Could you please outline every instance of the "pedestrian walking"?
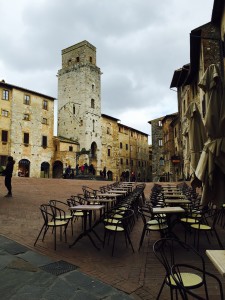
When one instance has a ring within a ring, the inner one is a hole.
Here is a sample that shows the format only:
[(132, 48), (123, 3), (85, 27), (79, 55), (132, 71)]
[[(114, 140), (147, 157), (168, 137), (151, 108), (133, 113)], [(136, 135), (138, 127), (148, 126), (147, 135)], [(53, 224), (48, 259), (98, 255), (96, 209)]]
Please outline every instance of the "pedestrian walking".
[(7, 188), (8, 192), (8, 194), (4, 196), (7, 197), (12, 197), (12, 189), (11, 180), (14, 166), (15, 162), (16, 161), (14, 161), (12, 156), (10, 156), (9, 155), (8, 160), (5, 170), (1, 173), (5, 176), (5, 187)]

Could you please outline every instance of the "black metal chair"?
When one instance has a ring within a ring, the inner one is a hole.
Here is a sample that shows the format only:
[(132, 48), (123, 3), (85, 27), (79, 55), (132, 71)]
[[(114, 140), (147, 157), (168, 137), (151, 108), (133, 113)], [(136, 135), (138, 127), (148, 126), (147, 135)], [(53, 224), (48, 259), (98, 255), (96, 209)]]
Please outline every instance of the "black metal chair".
[(143, 243), (144, 238), (148, 233), (157, 231), (159, 232), (161, 237), (165, 237), (168, 231), (168, 226), (166, 222), (166, 218), (164, 217), (158, 216), (154, 216), (151, 211), (149, 207), (139, 207), (138, 212), (141, 217), (143, 222), (143, 226), (142, 233), (139, 244), (139, 248), (138, 250), (139, 252)]
[(124, 214), (119, 214), (116, 212), (110, 212), (106, 213), (103, 219), (104, 225), (104, 237), (103, 246), (104, 248), (105, 244), (107, 236), (108, 236), (108, 243), (109, 245), (109, 240), (111, 235), (113, 235), (112, 250), (112, 255), (113, 257), (115, 245), (116, 239), (117, 234), (122, 233), (123, 233), (125, 237), (126, 247), (129, 243), (134, 253), (134, 249), (130, 238), (130, 233), (133, 227), (134, 217), (134, 211), (130, 209), (127, 209)]
[[(201, 254), (192, 247), (181, 241), (176, 239), (167, 238), (163, 238), (155, 242), (153, 246), (153, 251), (157, 258), (163, 266), (165, 270), (165, 276), (157, 297), (156, 299), (159, 299), (163, 289), (165, 285), (168, 285), (170, 289), (170, 299), (174, 298), (174, 291), (177, 298), (179, 293), (183, 300), (185, 295), (184, 291), (190, 291), (195, 290), (201, 287), (203, 288), (207, 299), (209, 299), (206, 280), (206, 275), (205, 262)], [(178, 271), (174, 266), (174, 272), (172, 277), (171, 269), (173, 266), (178, 264), (187, 265), (189, 268), (179, 272), (179, 276), (176, 281), (174, 277), (178, 275)], [(176, 284), (179, 280), (180, 284)], [(183, 285), (184, 289), (181, 286)]]
[[(72, 212), (73, 211), (69, 211), (69, 207), (68, 202), (64, 202), (60, 200), (49, 200), (49, 205), (50, 203), (51, 207), (56, 219), (61, 220), (62, 220), (62, 217), (67, 221), (71, 223), (71, 228), (72, 234), (73, 236), (73, 222), (74, 216)], [(57, 208), (64, 212), (64, 214), (60, 213), (57, 212), (59, 211), (55, 209)]]
[[(176, 264), (172, 266), (171, 271), (171, 275), (178, 288), (179, 288), (182, 299), (186, 300), (190, 299), (188, 296), (191, 296), (191, 299), (197, 299), (201, 300), (212, 299), (212, 296), (209, 295), (207, 282), (207, 278), (209, 277), (214, 278), (215, 282), (216, 285), (214, 285), (217, 291), (219, 291), (219, 296), (215, 299), (219, 299), (224, 300), (223, 289), (222, 284), (219, 278), (213, 274), (208, 272), (204, 269), (200, 269), (192, 265), (184, 264)], [(192, 272), (194, 271), (200, 275), (203, 279), (203, 281), (205, 293), (204, 297), (202, 294), (197, 293), (197, 289), (193, 290), (191, 284), (193, 284), (190, 278), (189, 285), (183, 280), (183, 275), (181, 274), (189, 274), (187, 273)]]
[(201, 233), (205, 233), (209, 243), (210, 243), (210, 239), (208, 233), (215, 234), (216, 237), (219, 245), (221, 249), (224, 249), (223, 245), (220, 239), (216, 229), (217, 219), (219, 215), (219, 210), (215, 207), (210, 207), (201, 212), (201, 218), (197, 217), (197, 219), (196, 223), (190, 225), (191, 229), (194, 230), (194, 243), (198, 251), (199, 249), (200, 237)]
[[(34, 243), (34, 247), (35, 246), (37, 242), (43, 231), (44, 230), (42, 241), (44, 241), (45, 236), (49, 228), (53, 228), (54, 238), (54, 248), (56, 251), (56, 229), (59, 228), (61, 229), (64, 228), (65, 242), (67, 242), (67, 238), (66, 231), (68, 225), (69, 219), (66, 219), (65, 212), (59, 208), (55, 207), (53, 211), (51, 204), (43, 204), (40, 206), (40, 210), (43, 217), (44, 223)], [(60, 233), (60, 239), (62, 238), (61, 231)], [(60, 218), (57, 217), (61, 216), (60, 217)]]

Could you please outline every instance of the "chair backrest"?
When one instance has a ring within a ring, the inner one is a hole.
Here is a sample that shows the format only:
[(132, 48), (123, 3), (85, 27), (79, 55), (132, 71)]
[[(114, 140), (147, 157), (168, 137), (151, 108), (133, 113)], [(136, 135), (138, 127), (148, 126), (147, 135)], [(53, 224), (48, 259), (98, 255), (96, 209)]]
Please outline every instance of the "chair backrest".
[(131, 231), (134, 224), (134, 211), (131, 209), (127, 209), (125, 212), (125, 213), (121, 219), (120, 220), (123, 226), (126, 230)]
[(166, 276), (170, 277), (169, 276), (171, 272), (171, 268), (174, 264), (181, 263), (188, 263), (200, 268), (205, 271), (205, 263), (203, 258), (200, 253), (195, 250), (194, 248), (187, 244), (177, 239), (169, 238), (164, 238), (155, 242), (153, 246), (153, 251), (157, 258), (163, 266), (166, 272)]
[(219, 213), (219, 209), (215, 206), (210, 204), (211, 205), (205, 206), (200, 206), (200, 212), (201, 218), (198, 219), (200, 225), (201, 223), (204, 224), (211, 225), (212, 228), (214, 228), (216, 224)]
[(143, 207), (138, 207), (138, 213), (141, 217), (144, 224), (145, 225), (147, 225), (147, 222), (149, 219), (153, 219), (153, 214), (152, 216), (151, 212), (148, 207), (145, 207), (141, 206)]
[(55, 216), (53, 212), (52, 211), (51, 205), (49, 204), (41, 204), (43, 205), (39, 205), (41, 206), (39, 207), (44, 220), (44, 223), (47, 225), (49, 221), (50, 221), (55, 218)]
[(97, 195), (97, 193), (98, 191), (86, 186), (82, 186), (83, 193), (84, 197), (84, 198), (88, 199), (86, 198), (96, 197)]

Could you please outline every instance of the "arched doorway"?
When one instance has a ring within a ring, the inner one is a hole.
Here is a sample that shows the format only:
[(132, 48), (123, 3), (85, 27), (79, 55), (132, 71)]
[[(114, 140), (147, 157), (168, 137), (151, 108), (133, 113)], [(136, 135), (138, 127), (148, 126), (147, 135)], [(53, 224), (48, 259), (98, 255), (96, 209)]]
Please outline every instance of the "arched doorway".
[(18, 176), (21, 177), (29, 177), (30, 175), (30, 161), (26, 159), (21, 159), (18, 164)]
[(97, 152), (97, 146), (96, 142), (92, 142), (91, 147), (91, 156), (92, 160), (96, 160), (97, 159), (97, 155), (96, 150)]
[(41, 167), (41, 178), (49, 178), (49, 176), (50, 164), (47, 162), (42, 162)]
[(53, 176), (51, 177), (56, 178), (62, 178), (63, 176), (63, 163), (60, 161), (55, 161), (53, 164)]

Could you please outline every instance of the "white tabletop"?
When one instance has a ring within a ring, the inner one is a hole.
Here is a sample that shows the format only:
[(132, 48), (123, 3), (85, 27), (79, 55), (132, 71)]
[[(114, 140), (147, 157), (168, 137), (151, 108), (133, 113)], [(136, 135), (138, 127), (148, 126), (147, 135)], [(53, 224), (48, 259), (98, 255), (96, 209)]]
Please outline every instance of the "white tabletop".
[(115, 199), (109, 198), (88, 198), (90, 199), (85, 199), (86, 201), (91, 202), (96, 202), (99, 203), (97, 202), (104, 203), (109, 203), (115, 201)]
[(165, 199), (165, 201), (163, 202), (170, 204), (174, 204), (172, 203), (179, 204), (189, 204), (192, 202), (189, 200), (184, 199), (180, 198), (182, 199)]
[(112, 193), (121, 194), (127, 194), (127, 191), (121, 190), (111, 189), (113, 190), (109, 190), (108, 193)]
[(110, 198), (111, 196), (111, 198), (118, 197), (122, 194), (114, 193), (97, 193), (97, 197), (106, 197)]
[(225, 250), (206, 250), (206, 254), (209, 258), (216, 268), (224, 278), (225, 276)]
[(164, 198), (166, 199), (167, 198), (181, 198), (179, 199), (184, 198), (186, 197), (182, 194), (164, 194)]
[(163, 213), (165, 214), (169, 213), (167, 214), (174, 213), (182, 213), (186, 211), (181, 207), (171, 206), (167, 206), (165, 207), (154, 207), (153, 209), (153, 213), (155, 214), (159, 214)]
[(79, 210), (86, 211), (99, 210), (104, 208), (106, 206), (102, 205), (76, 205), (78, 206), (69, 207), (70, 210)]

